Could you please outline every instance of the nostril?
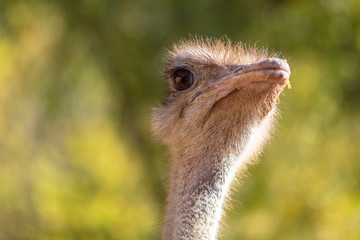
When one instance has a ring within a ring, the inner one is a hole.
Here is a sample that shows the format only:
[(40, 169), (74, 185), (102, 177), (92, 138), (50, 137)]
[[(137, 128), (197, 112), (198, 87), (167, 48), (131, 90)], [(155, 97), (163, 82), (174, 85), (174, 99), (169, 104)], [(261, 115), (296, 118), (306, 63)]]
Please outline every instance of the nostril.
[(236, 69), (235, 69), (234, 73), (236, 73), (243, 70), (245, 68), (242, 66), (240, 66)]

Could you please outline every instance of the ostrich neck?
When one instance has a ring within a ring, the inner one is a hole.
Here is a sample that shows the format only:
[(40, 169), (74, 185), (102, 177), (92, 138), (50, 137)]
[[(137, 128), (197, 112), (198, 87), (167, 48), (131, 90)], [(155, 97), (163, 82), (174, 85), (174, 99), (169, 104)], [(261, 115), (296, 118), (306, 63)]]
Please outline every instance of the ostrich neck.
[[(210, 240), (216, 239), (218, 228), (222, 215), (224, 202), (229, 191), (230, 184), (233, 180), (237, 169), (236, 162), (231, 157), (219, 156), (215, 156), (204, 159), (194, 160), (205, 168), (200, 170), (195, 167), (184, 167), (175, 160), (172, 167), (172, 178), (170, 184), (170, 190), (168, 199), (167, 214), (165, 220), (165, 226), (163, 238), (168, 240), (172, 239), (177, 240), (183, 239)], [(185, 161), (182, 158), (181, 162)]]
[[(272, 120), (271, 113), (270, 116), (262, 120), (260, 124), (250, 129), (241, 129), (239, 136), (239, 143), (231, 149), (211, 148), (206, 149), (213, 149), (197, 156), (191, 155), (191, 150), (172, 153), (171, 165), (170, 186), (163, 233), (163, 240), (215, 240), (223, 213), (223, 207), (229, 192), (230, 186), (234, 179), (238, 170), (246, 166), (246, 162), (259, 152), (268, 135)], [(216, 144), (212, 146), (223, 146), (220, 144)], [(215, 137), (212, 139), (220, 139)]]
[(172, 159), (170, 188), (168, 199), (167, 214), (165, 220), (165, 226), (163, 236), (163, 240), (186, 240), (190, 239), (199, 240), (215, 240), (223, 213), (223, 206), (229, 191), (230, 186), (235, 177), (238, 168), (245, 162), (242, 154), (236, 154), (220, 153), (223, 151), (212, 151), (212, 153), (205, 154), (204, 156), (195, 158), (186, 154), (174, 155)]

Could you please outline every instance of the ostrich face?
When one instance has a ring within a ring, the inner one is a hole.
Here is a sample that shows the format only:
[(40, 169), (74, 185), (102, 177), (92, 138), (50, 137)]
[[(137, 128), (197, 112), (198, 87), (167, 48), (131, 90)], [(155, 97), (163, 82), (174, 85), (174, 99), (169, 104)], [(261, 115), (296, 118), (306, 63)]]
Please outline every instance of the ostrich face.
[(164, 76), (169, 86), (169, 94), (165, 102), (154, 111), (153, 130), (158, 139), (170, 147), (180, 145), (184, 146), (199, 141), (207, 141), (206, 139), (219, 137), (231, 144), (231, 139), (236, 139), (237, 134), (243, 132), (245, 126), (252, 127), (260, 122), (276, 107), (278, 96), (289, 82), (290, 70), (286, 61), (271, 56), (263, 49), (246, 49), (239, 44), (233, 45), (228, 41), (215, 40), (185, 41), (175, 45), (173, 50), (169, 54), (165, 62)]

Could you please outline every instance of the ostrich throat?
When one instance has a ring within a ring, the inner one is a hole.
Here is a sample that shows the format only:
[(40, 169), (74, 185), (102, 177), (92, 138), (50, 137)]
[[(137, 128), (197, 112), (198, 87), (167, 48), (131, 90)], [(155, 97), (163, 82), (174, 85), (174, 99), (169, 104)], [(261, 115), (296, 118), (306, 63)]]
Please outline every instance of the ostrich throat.
[[(182, 153), (172, 155), (171, 160), (171, 179), (168, 199), (167, 212), (165, 220), (165, 227), (163, 233), (163, 240), (168, 239), (183, 239), (212, 240), (216, 238), (221, 220), (224, 213), (223, 209), (230, 191), (231, 184), (235, 181), (237, 174), (246, 168), (247, 165), (251, 163), (251, 160), (255, 160), (258, 150), (266, 140), (272, 124), (275, 109), (260, 124), (249, 129), (244, 129), (243, 137), (234, 149), (220, 149), (217, 151), (209, 151), (204, 153), (199, 156), (188, 155), (186, 150)], [(216, 142), (216, 138), (210, 139)]]

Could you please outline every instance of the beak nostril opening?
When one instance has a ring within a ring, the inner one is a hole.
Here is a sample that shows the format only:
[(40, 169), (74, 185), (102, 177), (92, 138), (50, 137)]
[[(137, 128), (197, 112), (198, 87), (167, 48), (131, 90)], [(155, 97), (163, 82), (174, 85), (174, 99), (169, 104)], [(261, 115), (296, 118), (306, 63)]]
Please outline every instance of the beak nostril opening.
[(233, 72), (236, 73), (243, 70), (245, 68), (242, 66), (239, 67)]

